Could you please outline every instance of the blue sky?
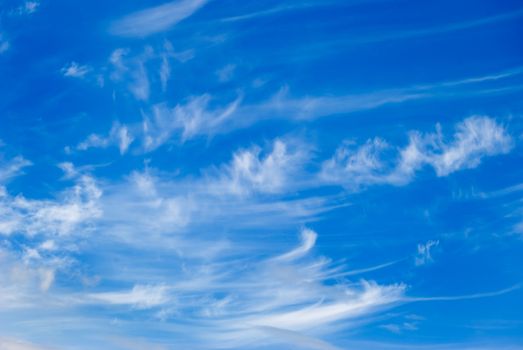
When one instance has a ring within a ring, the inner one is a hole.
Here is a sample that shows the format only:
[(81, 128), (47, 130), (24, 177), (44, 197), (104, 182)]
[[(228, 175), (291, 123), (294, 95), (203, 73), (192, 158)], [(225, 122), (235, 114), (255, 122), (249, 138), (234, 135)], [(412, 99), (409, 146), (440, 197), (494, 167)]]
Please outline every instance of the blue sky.
[(135, 349), (352, 349), (523, 350), (523, 166), (523, 45), (523, 5), (518, 1), (312, 0), (308, 1), (150, 0), (120, 1), (2, 0), (0, 10), (0, 350)]

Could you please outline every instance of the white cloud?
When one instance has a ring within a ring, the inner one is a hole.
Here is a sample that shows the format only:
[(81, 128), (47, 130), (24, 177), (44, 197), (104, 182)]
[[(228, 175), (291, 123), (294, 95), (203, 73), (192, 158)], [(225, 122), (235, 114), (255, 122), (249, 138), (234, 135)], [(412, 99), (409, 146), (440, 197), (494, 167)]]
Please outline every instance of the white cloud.
[(113, 82), (118, 82), (123, 83), (124, 87), (139, 101), (146, 101), (149, 99), (151, 92), (151, 85), (148, 73), (147, 64), (151, 59), (155, 58), (155, 54), (152, 47), (146, 46), (142, 53), (135, 55), (131, 55), (131, 51), (128, 49), (120, 48), (113, 51), (109, 60), (112, 70), (110, 76)]
[(206, 4), (207, 0), (179, 0), (169, 2), (162, 5), (139, 11), (126, 16), (121, 19), (114, 22), (110, 29), (111, 33), (121, 36), (138, 37), (143, 37), (168, 30), (182, 20), (189, 17), (204, 5)]
[(8, 180), (21, 174), (21, 170), (26, 167), (31, 165), (32, 163), (20, 156), (18, 156), (6, 162), (1, 160), (0, 161), (0, 185), (8, 181)]
[(295, 98), (290, 96), (288, 87), (284, 87), (270, 99), (259, 104), (245, 106), (243, 112), (254, 117), (259, 119), (270, 118), (281, 118), (299, 120), (309, 120), (338, 114), (349, 113), (377, 108), (388, 104), (404, 102), (428, 97), (428, 92), (410, 88), (385, 90), (371, 93), (367, 93), (339, 96), (308, 96)]
[(298, 331), (308, 330), (323, 324), (329, 324), (340, 320), (354, 318), (360, 316), (364, 316), (372, 312), (375, 308), (396, 302), (398, 302), (404, 291), (404, 287), (395, 285), (386, 287), (379, 286), (375, 284), (363, 282), (363, 290), (357, 292), (352, 290), (353, 295), (331, 303), (327, 302), (308, 308), (264, 316), (260, 318), (255, 318), (249, 321), (257, 325), (267, 326)]
[(432, 153), (430, 162), (437, 172), (438, 176), (444, 176), (461, 169), (478, 167), (483, 157), (499, 154), (508, 153), (513, 145), (511, 137), (508, 135), (505, 128), (494, 120), (484, 116), (475, 116), (466, 119), (457, 125), (453, 141), (449, 144), (444, 143), (439, 132), (437, 142), (441, 144), (442, 151), (438, 154), (434, 155)]
[(446, 176), (457, 171), (477, 167), (484, 157), (507, 153), (513, 148), (513, 140), (503, 125), (499, 124), (492, 118), (485, 116), (472, 116), (455, 125), (455, 132), (451, 140), (447, 142), (443, 134), (440, 125), (436, 126), (436, 132), (424, 134), (417, 132), (411, 132), (409, 136), (409, 144), (400, 151), (400, 160), (395, 173), (391, 174), (391, 181), (406, 182), (418, 170), (425, 165), (433, 167), (438, 176)]
[(93, 178), (83, 175), (78, 178), (74, 187), (67, 189), (55, 200), (32, 200), (20, 195), (14, 197), (7, 194), (0, 198), (0, 234), (9, 235), (16, 232), (26, 234), (30, 236), (37, 235), (51, 236), (56, 235), (69, 235), (82, 225), (102, 215), (97, 202), (101, 195), (101, 191), (97, 186)]
[(31, 307), (38, 305), (42, 306), (45, 299), (52, 294), (51, 288), (54, 282), (56, 272), (66, 270), (69, 266), (70, 261), (56, 255), (51, 255), (46, 252), (41, 252), (37, 249), (29, 248), (26, 247), (23, 252), (17, 252), (10, 249), (11, 247), (9, 243), (2, 242), (0, 246), (0, 306), (3, 310), (24, 308)]
[[(285, 227), (282, 223), (309, 220), (326, 206), (325, 202), (314, 203), (313, 198), (283, 199), (300, 181), (301, 167), (308, 158), (307, 148), (295, 140), (275, 140), (266, 151), (256, 146), (236, 152), (230, 162), (204, 174), (202, 178), (181, 178), (155, 171), (147, 166), (143, 172), (134, 172), (123, 181), (97, 181), (69, 163), (61, 163), (67, 179), (75, 182), (73, 187), (48, 200), (32, 200), (6, 193), (0, 199), (0, 222), (4, 222), (3, 214), (14, 221), (16, 228), (12, 231), (26, 234), (27, 244), (16, 264), (0, 262), (0, 279), (0, 305), (32, 307), (36, 303), (57, 296), (59, 302), (53, 305), (53, 313), (69, 308), (76, 312), (75, 306), (104, 305), (108, 313), (119, 312), (125, 320), (121, 329), (136, 328), (158, 319), (178, 337), (202, 348), (247, 348), (253, 344), (258, 346), (287, 344), (314, 349), (336, 349), (320, 338), (372, 321), (376, 313), (406, 301), (404, 284), (382, 285), (372, 281), (344, 279), (350, 276), (376, 270), (376, 267), (348, 271), (342, 262), (316, 255), (315, 242), (322, 237), (308, 227), (301, 230), (301, 240), (295, 247), (271, 240), (271, 229)], [(60, 262), (49, 258), (68, 254), (63, 247), (68, 235), (81, 246), (81, 252), (93, 257), (102, 277), (94, 276), (91, 282), (78, 272), (67, 277), (82, 279), (84, 289), (73, 295), (61, 295), (62, 290), (52, 286), (60, 281)], [(380, 139), (373, 139), (356, 156), (343, 155), (339, 158), (349, 163), (352, 174), (365, 174), (365, 166), (379, 173), (380, 156), (373, 160), (372, 154), (392, 148)], [(258, 230), (237, 230), (247, 226), (264, 229), (264, 237), (259, 240), (234, 234), (239, 232), (257, 235)], [(208, 186), (217, 183), (230, 185), (234, 190), (219, 192)], [(420, 251), (426, 258), (434, 244), (429, 242)], [(108, 323), (94, 322), (93, 330), (99, 330)], [(144, 317), (129, 317), (138, 308)], [(96, 224), (96, 235), (91, 235), (90, 223)], [(179, 322), (180, 316), (192, 322)], [(304, 204), (308, 200), (313, 202), (308, 208)], [(121, 290), (121, 285), (134, 286)], [(96, 284), (102, 278), (106, 283)]]
[(293, 250), (286, 253), (275, 258), (275, 260), (284, 261), (292, 261), (297, 259), (307, 254), (314, 246), (316, 242), (317, 237), (317, 233), (309, 229), (305, 228), (301, 232), (301, 238), (302, 244), (298, 247)]
[(87, 139), (79, 143), (76, 148), (79, 150), (83, 151), (87, 150), (91, 148), (106, 148), (112, 145), (116, 145), (119, 149), (121, 155), (125, 154), (134, 140), (133, 136), (126, 125), (122, 125), (118, 123), (114, 123), (110, 131), (108, 136), (101, 136), (97, 134), (92, 134), (87, 137)]
[(151, 90), (147, 71), (144, 62), (137, 62), (137, 69), (133, 70), (133, 82), (129, 84), (129, 89), (136, 99), (143, 101), (147, 101), (150, 95), (150, 90)]
[[(241, 195), (251, 193), (276, 193), (282, 191), (288, 191), (290, 187), (297, 184), (298, 178), (297, 178), (300, 167), (307, 160), (307, 147), (300, 142), (285, 141), (277, 139), (273, 142), (271, 151), (263, 154), (261, 148), (256, 146), (249, 149), (239, 151), (234, 154), (231, 162), (219, 170), (218, 180), (214, 185), (216, 191)], [(293, 177), (291, 185), (290, 177)]]
[(118, 292), (111, 292), (92, 294), (87, 296), (93, 300), (115, 305), (128, 305), (140, 309), (147, 309), (160, 306), (168, 302), (169, 301), (168, 288), (165, 286), (135, 285), (130, 291)]
[(324, 162), (321, 175), (326, 182), (343, 182), (354, 189), (358, 189), (363, 184), (369, 185), (383, 182), (388, 170), (386, 164), (383, 159), (383, 152), (389, 148), (389, 145), (383, 140), (379, 138), (375, 138), (367, 141), (365, 144), (354, 149), (352, 142), (347, 143), (337, 149), (335, 155), (330, 159)]
[(162, 89), (164, 92), (167, 88), (167, 84), (171, 74), (171, 69), (167, 55), (164, 55), (162, 58), (161, 68), (159, 73), (162, 86)]
[(40, 289), (43, 291), (47, 291), (53, 283), (55, 278), (55, 271), (52, 269), (40, 269), (39, 272), (41, 281), (40, 284)]
[[(335, 96), (304, 96), (295, 98), (289, 95), (288, 88), (284, 88), (263, 102), (252, 104), (243, 103), (243, 93), (239, 93), (239, 97), (227, 104), (217, 105), (214, 96), (207, 94), (191, 96), (171, 107), (167, 102), (154, 104), (150, 109), (143, 111), (144, 117), (143, 123), (130, 126), (138, 138), (142, 140), (143, 150), (149, 152), (170, 141), (185, 141), (201, 136), (210, 136), (249, 126), (262, 120), (280, 118), (292, 120), (307, 120), (377, 108), (385, 105), (405, 102), (411, 100), (449, 95), (448, 89), (459, 89), (465, 86), (507, 78), (523, 73), (523, 68), (486, 76), (385, 90), (369, 93)], [(171, 59), (183, 62), (192, 57), (192, 51), (175, 53), (171, 43), (166, 41), (160, 50), (147, 46), (140, 55), (130, 55), (130, 50), (121, 48), (116, 50), (111, 54), (110, 61), (113, 69), (110, 74), (112, 81), (120, 84), (139, 101), (147, 101), (156, 90), (154, 82), (159, 81), (161, 89), (157, 89), (165, 94), (171, 71)], [(460, 166), (441, 163), (438, 167), (440, 173), (453, 170), (444, 166)], [(416, 152), (418, 145), (413, 143), (405, 152)], [(156, 77), (149, 77), (148, 69), (155, 69)], [(399, 172), (396, 179), (390, 178), (390, 182), (401, 181)], [(468, 164), (474, 164), (471, 154)], [(231, 70), (231, 66), (224, 70), (225, 74)], [(417, 164), (404, 164), (405, 167), (418, 165)], [(481, 93), (471, 89), (471, 93)], [(455, 95), (464, 93), (458, 90)], [(475, 142), (471, 139), (462, 142)], [(422, 141), (425, 142), (427, 138), (423, 136)], [(412, 162), (420, 160), (416, 157)]]
[(73, 61), (65, 66), (61, 69), (62, 74), (66, 77), (79, 78), (83, 78), (89, 73), (92, 71), (92, 68), (86, 65), (80, 65), (76, 62)]
[(332, 158), (324, 162), (322, 167), (321, 178), (328, 183), (338, 183), (350, 189), (358, 189), (364, 186), (376, 184), (384, 184), (403, 185), (409, 183), (418, 171), (427, 166), (432, 167), (438, 176), (446, 176), (454, 172), (477, 167), (485, 157), (508, 153), (513, 148), (513, 141), (506, 129), (492, 118), (484, 116), (472, 116), (455, 125), (455, 133), (449, 141), (443, 136), (441, 126), (437, 125), (434, 133), (422, 133), (418, 131), (412, 131), (409, 135), (409, 143), (403, 148), (392, 147), (379, 138), (368, 140), (365, 144), (354, 149), (351, 145), (344, 145), (340, 147)]
[(87, 150), (90, 148), (104, 148), (108, 147), (109, 143), (109, 139), (101, 136), (97, 134), (92, 134), (87, 137), (87, 139), (81, 142), (77, 145), (77, 149), (83, 151)]
[(416, 100), (434, 98), (448, 98), (456, 96), (481, 95), (489, 91), (474, 86), (478, 84), (496, 81), (520, 75), (523, 73), (522, 67), (517, 67), (513, 69), (483, 76), (447, 81), (385, 89), (376, 91), (341, 95), (316, 95), (295, 97), (291, 95), (288, 86), (283, 87), (271, 97), (262, 102), (242, 106), (235, 115), (242, 116), (236, 127), (252, 124), (261, 120), (278, 118), (299, 121), (308, 120), (375, 109), (388, 105), (398, 104)]
[(430, 240), (424, 244), (418, 244), (417, 251), (417, 255), (415, 258), (415, 262), (416, 266), (419, 266), (424, 265), (433, 261), (433, 259), (431, 253), (431, 249), (439, 245), (439, 240)]
[[(251, 344), (270, 345), (290, 342), (296, 344), (312, 331), (317, 336), (335, 331), (338, 323), (353, 320), (363, 320), (382, 308), (390, 307), (401, 300), (406, 286), (400, 285), (381, 286), (373, 282), (363, 281), (350, 286), (339, 280), (333, 284), (328, 283), (338, 270), (332, 267), (329, 260), (324, 258), (313, 258), (311, 254), (316, 234), (309, 230), (304, 230), (301, 245), (285, 254), (256, 263), (257, 267), (250, 266), (230, 276), (236, 281), (231, 285), (233, 298), (220, 307), (220, 311), (214, 322), (212, 316), (207, 324), (217, 327), (209, 330), (218, 342), (220, 347), (229, 348), (243, 348)], [(314, 338), (309, 338), (317, 347), (310, 345), (311, 348), (329, 348), (326, 343)], [(296, 333), (282, 333), (277, 330)], [(211, 312), (205, 315), (215, 315)]]
[(116, 137), (118, 141), (118, 146), (121, 154), (125, 154), (127, 151), (130, 145), (133, 141), (134, 139), (132, 135), (130, 134), (128, 128), (125, 126), (121, 126), (123, 127), (118, 128)]
[[(335, 332), (340, 322), (355, 320), (364, 321), (377, 311), (390, 307), (401, 301), (405, 289), (403, 285), (382, 286), (372, 282), (347, 283), (335, 276), (342, 271), (340, 266), (323, 257), (314, 257), (313, 252), (316, 233), (305, 228), (302, 232), (302, 241), (297, 248), (291, 249), (286, 253), (261, 259), (255, 258), (242, 259), (242, 264), (237, 264), (238, 247), (229, 253), (223, 252), (213, 255), (185, 256), (183, 268), (173, 270), (167, 276), (157, 270), (154, 276), (163, 276), (166, 280), (148, 284), (135, 285), (131, 290), (89, 293), (84, 302), (95, 304), (119, 305), (142, 309), (154, 309), (155, 315), (167, 323), (177, 319), (181, 313), (193, 321), (180, 329), (181, 334), (188, 337), (191, 344), (201, 344), (203, 348), (244, 348), (251, 344), (263, 345), (288, 343), (297, 344), (307, 338), (312, 342), (309, 348), (324, 349), (334, 349), (318, 339), (312, 338), (307, 334), (321, 335)], [(213, 240), (208, 242), (201, 241), (197, 246), (200, 250), (217, 243)], [(276, 250), (263, 248), (263, 252)], [(140, 277), (132, 273), (131, 278)]]
[(183, 104), (177, 104), (174, 108), (170, 109), (164, 104), (155, 105), (152, 111), (152, 115), (146, 118), (143, 123), (144, 145), (146, 150), (153, 150), (165, 143), (174, 135), (179, 135), (182, 142), (193, 138), (200, 135), (211, 135), (216, 132), (228, 122), (240, 103), (241, 97), (222, 108), (209, 108), (212, 96), (205, 94), (204, 95), (191, 97)]
[(382, 328), (387, 330), (393, 333), (400, 334), (404, 332), (405, 331), (414, 331), (418, 329), (418, 323), (416, 322), (405, 322), (401, 323), (394, 323), (381, 325), (380, 328)]

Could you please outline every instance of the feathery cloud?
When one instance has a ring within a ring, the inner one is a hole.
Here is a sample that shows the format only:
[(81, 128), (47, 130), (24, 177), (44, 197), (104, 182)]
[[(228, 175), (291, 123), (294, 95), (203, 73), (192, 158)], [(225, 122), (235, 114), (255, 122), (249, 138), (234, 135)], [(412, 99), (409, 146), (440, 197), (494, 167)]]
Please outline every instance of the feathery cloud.
[(293, 250), (277, 257), (274, 259), (281, 261), (292, 261), (301, 257), (307, 254), (314, 246), (316, 242), (317, 236), (316, 232), (306, 228), (301, 231), (301, 237), (302, 245)]
[(415, 258), (415, 262), (416, 266), (420, 266), (428, 263), (433, 261), (431, 250), (439, 245), (439, 240), (430, 240), (424, 244), (418, 244), (417, 251), (417, 255)]
[(168, 302), (169, 298), (167, 294), (168, 288), (164, 286), (135, 285), (130, 291), (118, 292), (109, 292), (92, 294), (88, 295), (88, 298), (105, 303), (116, 305), (130, 305), (139, 309), (146, 309), (162, 305)]
[(236, 110), (241, 100), (241, 96), (224, 107), (210, 108), (211, 96), (207, 94), (197, 96), (190, 97), (185, 103), (178, 104), (172, 109), (163, 104), (154, 105), (150, 116), (146, 117), (143, 123), (144, 144), (145, 150), (154, 150), (166, 142), (174, 135), (178, 135), (182, 142), (201, 135), (211, 135), (219, 131), (230, 119)]
[(291, 185), (289, 180), (292, 176), (294, 184), (297, 184), (299, 170), (303, 164), (308, 160), (307, 147), (301, 142), (289, 140), (275, 140), (272, 145), (272, 150), (264, 155), (261, 148), (257, 147), (239, 151), (234, 154), (231, 163), (221, 169), (222, 174), (218, 176), (218, 181), (214, 184), (219, 192), (228, 192), (241, 195), (254, 192), (265, 193), (274, 193), (282, 191), (287, 192)]
[(160, 32), (168, 30), (179, 22), (190, 16), (207, 3), (207, 0), (180, 0), (169, 2), (161, 5), (136, 12), (126, 16), (114, 22), (110, 28), (110, 32), (115, 35), (133, 37), (145, 37)]
[(0, 160), (0, 185), (1, 185), (8, 181), (8, 180), (21, 174), (21, 170), (26, 167), (31, 165), (33, 163), (20, 156), (19, 156), (7, 161)]
[(112, 145), (116, 145), (119, 149), (121, 155), (125, 154), (128, 150), (130, 145), (133, 143), (134, 139), (127, 126), (115, 123), (112, 128), (108, 136), (104, 137), (97, 134), (92, 134), (87, 137), (87, 139), (79, 143), (76, 148), (79, 150), (83, 151), (87, 150), (91, 148), (106, 148)]
[(80, 226), (101, 215), (97, 202), (101, 195), (101, 191), (97, 186), (93, 178), (86, 175), (83, 175), (76, 179), (75, 187), (66, 190), (55, 200), (38, 200), (28, 199), (20, 195), (14, 197), (6, 193), (0, 197), (0, 234), (8, 235), (19, 233), (31, 236), (38, 235), (49, 236), (70, 234)]
[(64, 66), (61, 70), (62, 74), (66, 77), (79, 78), (83, 78), (89, 73), (92, 71), (92, 68), (86, 65), (81, 65), (74, 61)]
[(513, 148), (513, 140), (504, 126), (499, 124), (492, 118), (484, 116), (472, 116), (455, 125), (455, 133), (449, 142), (443, 135), (441, 126), (437, 125), (435, 133), (423, 133), (413, 130), (409, 135), (409, 143), (404, 148), (392, 148), (383, 140), (376, 138), (355, 149), (349, 145), (340, 146), (332, 158), (324, 162), (320, 176), (327, 182), (341, 184), (351, 189), (358, 189), (367, 185), (384, 184), (403, 185), (409, 183), (418, 171), (425, 166), (429, 166), (433, 168), (438, 176), (446, 176), (456, 171), (477, 167), (485, 157), (508, 153)]

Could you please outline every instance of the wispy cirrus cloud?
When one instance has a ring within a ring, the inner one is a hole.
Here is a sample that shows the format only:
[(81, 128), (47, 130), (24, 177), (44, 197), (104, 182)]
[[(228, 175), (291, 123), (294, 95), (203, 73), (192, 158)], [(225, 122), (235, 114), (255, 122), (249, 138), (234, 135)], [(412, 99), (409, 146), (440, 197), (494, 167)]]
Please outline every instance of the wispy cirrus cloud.
[[(6, 235), (17, 234), (24, 234), (30, 236), (38, 235), (48, 237), (67, 235), (73, 232), (81, 225), (101, 215), (96, 201), (101, 197), (101, 192), (93, 178), (87, 175), (78, 174), (75, 178), (75, 187), (67, 188), (54, 199), (45, 199), (39, 200), (29, 199), (21, 195), (12, 196), (5, 188), (0, 197), (0, 207), (2, 211), (0, 215), (0, 234)], [(3, 173), (8, 173), (11, 178), (20, 168), (20, 159), (16, 164)], [(27, 166), (27, 162), (23, 160), (22, 165)]]
[(139, 309), (146, 309), (166, 304), (169, 300), (168, 293), (167, 294), (168, 288), (165, 286), (161, 286), (135, 285), (130, 291), (120, 292), (105, 292), (87, 295), (89, 296), (86, 297), (92, 299), (94, 303), (98, 302), (116, 305), (125, 305), (135, 307)]
[(161, 5), (136, 12), (128, 15), (112, 23), (110, 28), (110, 32), (115, 35), (133, 37), (145, 37), (150, 35), (168, 30), (179, 22), (190, 16), (206, 4), (208, 0), (180, 0), (169, 2)]
[(350, 145), (341, 146), (333, 157), (323, 163), (322, 178), (327, 182), (343, 184), (349, 188), (356, 189), (365, 186), (376, 184), (386, 184), (401, 185), (409, 183), (418, 171), (427, 166), (432, 167), (438, 176), (446, 176), (459, 170), (477, 167), (485, 157), (507, 153), (513, 148), (513, 140), (505, 127), (492, 118), (484, 116), (472, 116), (455, 125), (454, 135), (448, 142), (438, 124), (434, 133), (422, 133), (415, 131), (410, 132), (407, 146), (397, 149), (392, 148), (384, 141), (378, 138), (368, 140), (365, 144), (355, 148)]
[[(519, 326), (486, 334), (493, 343), (429, 344), (432, 335), (456, 335), (455, 340), (476, 337), (482, 330), (468, 327), (475, 317), (517, 318), (507, 308), (484, 308), (472, 299), (497, 297), (500, 305), (518, 304), (519, 286), (497, 289), (517, 283), (519, 256), (510, 249), (520, 236), (499, 235), (500, 222), (506, 219), (515, 233), (523, 233), (520, 184), (489, 195), (482, 193), (517, 181), (521, 127), (516, 92), (522, 89), (523, 67), (490, 71), (518, 61), (512, 38), (521, 9), (496, 15), (497, 4), (479, 4), (466, 19), (457, 19), (464, 7), (447, 0), (437, 5), (405, 4), (411, 12), (382, 0), (324, 0), (249, 2), (194, 0), (161, 0), (120, 3), (121, 14), (105, 13), (101, 5), (86, 1), (79, 10), (37, 0), (8, 0), (10, 8), (0, 11), (0, 22), (7, 32), (0, 39), (3, 78), (0, 82), (5, 97), (0, 103), (6, 154), (28, 154), (35, 167), (24, 156), (0, 158), (0, 350), (37, 350), (42, 343), (65, 349), (283, 349), (506, 349), (501, 332), (517, 345)], [(429, 308), (414, 309), (424, 302), (457, 303), (443, 313), (454, 319), (450, 326)], [(460, 202), (462, 191), (493, 201), (485, 205)], [(460, 70), (460, 61), (472, 62), (467, 69), (482, 73), (461, 77), (442, 75)], [(450, 238), (454, 249), (435, 250), (442, 237)], [(469, 232), (486, 229), (494, 228), (479, 243)], [(406, 344), (386, 342), (404, 333), (413, 339)], [(437, 108), (443, 123), (412, 117), (420, 110), (422, 118), (431, 118)], [(71, 34), (49, 23), (65, 19)], [(105, 39), (92, 26), (106, 20)], [(422, 267), (436, 257), (435, 274)], [(384, 339), (384, 343), (359, 342), (355, 339)], [(489, 280), (483, 269), (500, 273)], [(375, 52), (388, 52), (386, 62)], [(430, 77), (416, 82), (407, 77)], [(502, 261), (487, 257), (504, 254)], [(459, 115), (472, 116), (454, 122)], [(488, 172), (497, 169), (495, 180)], [(471, 115), (471, 110), (489, 115)]]
[[(292, 97), (288, 87), (284, 87), (268, 98), (256, 103), (245, 103), (249, 96), (243, 92), (237, 93), (237, 98), (224, 101), (208, 93), (191, 96), (173, 105), (167, 102), (148, 105), (143, 112), (143, 122), (128, 126), (136, 140), (141, 142), (142, 152), (151, 152), (170, 142), (183, 142), (200, 137), (207, 137), (249, 127), (261, 121), (279, 119), (301, 122), (316, 120), (320, 118), (345, 115), (421, 99), (448, 98), (481, 94), (485, 93), (480, 86), (521, 75), (523, 70), (520, 66), (513, 69), (483, 76), (425, 84), (420, 84), (398, 89), (388, 89), (365, 93), (334, 96), (310, 96)], [(139, 101), (146, 102), (151, 92), (151, 86), (149, 74), (145, 66), (146, 61), (156, 56), (151, 49), (136, 57), (126, 58), (130, 51), (123, 49), (113, 51), (111, 62), (114, 68), (110, 78), (117, 82), (123, 82), (128, 90)], [(171, 58), (182, 60), (170, 47), (160, 55), (159, 73), (164, 90), (169, 78), (170, 70), (163, 64)]]
[(291, 139), (283, 140), (278, 139), (273, 141), (272, 146), (269, 151), (263, 152), (261, 147), (254, 146), (249, 149), (240, 150), (234, 153), (230, 163), (221, 167), (217, 171), (216, 180), (211, 180), (210, 186), (211, 190), (217, 193), (231, 193), (239, 195), (253, 193), (274, 193), (289, 192), (291, 187), (297, 187), (300, 175), (303, 165), (310, 159), (310, 151), (307, 145), (300, 141)]
[(93, 70), (92, 69), (91, 67), (87, 65), (81, 65), (74, 61), (64, 66), (61, 70), (62, 74), (66, 77), (79, 78), (83, 78), (89, 73)]
[(420, 266), (429, 263), (433, 261), (432, 253), (431, 250), (439, 245), (439, 240), (430, 240), (423, 244), (418, 244), (417, 250), (417, 254), (415, 258), (415, 262), (416, 266)]
[(480, 18), (459, 22), (442, 24), (431, 28), (419, 28), (414, 30), (396, 31), (397, 32), (391, 31), (385, 34), (365, 37), (363, 36), (355, 40), (357, 42), (372, 43), (384, 41), (407, 39), (435, 35), (439, 35), (489, 25), (504, 21), (514, 20), (523, 16), (523, 7), (514, 11), (498, 14), (492, 16)]
[(106, 148), (112, 145), (118, 146), (121, 155), (126, 153), (133, 142), (134, 138), (127, 126), (115, 123), (107, 136), (103, 136), (96, 134), (92, 134), (88, 136), (85, 140), (81, 142), (77, 145), (76, 149), (81, 151), (85, 151), (91, 148)]
[(213, 108), (209, 106), (212, 98), (208, 93), (203, 95), (190, 97), (182, 103), (177, 104), (174, 108), (170, 108), (165, 104), (160, 104), (153, 106), (151, 113), (146, 116), (143, 123), (143, 134), (144, 148), (149, 151), (157, 148), (168, 141), (174, 136), (178, 136), (181, 142), (203, 135), (212, 135), (220, 131), (233, 117), (241, 101), (241, 96), (227, 105)]
[[(405, 302), (447, 300), (496, 296), (509, 291), (440, 298), (407, 297), (407, 286), (401, 283), (381, 284), (371, 279), (347, 280), (349, 276), (363, 275), (392, 264), (349, 270), (344, 263), (316, 254), (316, 242), (323, 237), (306, 226), (300, 231), (301, 239), (297, 246), (266, 244), (250, 245), (240, 236), (255, 233), (255, 229), (301, 225), (332, 205), (332, 199), (316, 202), (307, 210), (306, 203), (311, 197), (288, 199), (288, 193), (294, 189), (289, 180), (299, 183), (300, 170), (310, 157), (299, 145), (287, 140), (276, 140), (264, 150), (255, 147), (234, 152), (231, 161), (206, 172), (199, 178), (171, 178), (147, 168), (144, 172), (134, 172), (122, 181), (99, 181), (75, 169), (72, 165), (62, 164), (67, 178), (76, 184), (54, 200), (34, 200), (8, 195), (4, 208), (23, 214), (11, 234), (19, 232), (30, 238), (18, 259), (24, 263), (15, 271), (27, 271), (27, 282), (5, 282), (11, 289), (2, 294), (5, 301), (18, 307), (29, 307), (45, 296), (70, 265), (68, 261), (56, 260), (58, 253), (67, 255), (67, 236), (82, 237), (82, 250), (105, 267), (97, 272), (103, 275), (103, 283), (85, 283), (78, 271), (74, 278), (85, 287), (72, 296), (55, 291), (53, 300), (55, 312), (68, 312), (77, 308), (95, 306), (126, 317), (139, 310), (149, 320), (160, 321), (183, 341), (195, 348), (244, 348), (288, 344), (316, 349), (334, 349), (324, 338), (344, 329), (371, 322), (377, 313)], [(214, 191), (212, 185), (229, 181), (244, 189), (240, 191)], [(121, 329), (140, 327), (148, 322), (128, 320), (122, 324)], [(106, 259), (123, 259), (116, 269)], [(226, 227), (227, 235), (220, 235), (214, 228), (218, 226)], [(449, 144), (462, 144), (457, 141), (467, 136), (455, 136)], [(140, 252), (136, 259), (128, 259), (129, 252)], [(455, 135), (461, 135), (459, 126)]]
[[(304, 229), (301, 235), (306, 238), (306, 250), (302, 245), (282, 254), (257, 261), (246, 259), (242, 267), (222, 255), (215, 256), (215, 261), (190, 259), (186, 261), (186, 272), (171, 282), (157, 286), (134, 286), (130, 291), (90, 294), (86, 302), (97, 302), (129, 307), (148, 308), (167, 323), (179, 324), (180, 329), (195, 347), (218, 348), (240, 348), (245, 346), (290, 343), (295, 344), (304, 338), (315, 339), (302, 333), (311, 330), (318, 336), (331, 333), (338, 322), (350, 320), (363, 320), (379, 310), (390, 307), (400, 300), (406, 288), (400, 284), (383, 286), (371, 281), (364, 281), (355, 284), (331, 283), (335, 273), (340, 271), (340, 267), (332, 266), (329, 260), (321, 257), (315, 258), (313, 254), (314, 242), (307, 237), (316, 237), (316, 233), (309, 229)], [(186, 314), (190, 323), (179, 322), (176, 316), (180, 311)], [(327, 345), (316, 339), (313, 343)]]
[[(163, 99), (171, 76), (172, 66), (174, 62), (182, 64), (191, 60), (194, 56), (194, 52), (190, 49), (178, 52), (174, 49), (173, 44), (166, 39), (163, 44), (158, 47), (146, 46), (140, 52), (136, 53), (128, 48), (118, 48), (113, 50), (109, 58), (109, 65), (103, 69), (107, 74), (107, 78), (114, 83), (119, 90), (130, 92), (133, 98), (143, 103), (147, 103), (151, 96), (158, 98), (159, 94)], [(160, 84), (155, 84), (159, 77)]]
[(28, 160), (21, 156), (17, 156), (12, 159), (6, 160), (0, 159), (0, 186), (7, 182), (11, 178), (18, 176), (21, 172), (23, 168), (30, 166), (32, 163)]
[(275, 258), (275, 260), (282, 261), (292, 261), (297, 259), (307, 254), (314, 246), (316, 242), (317, 238), (317, 233), (309, 229), (303, 229), (301, 233), (301, 245), (293, 250), (286, 253)]
[(504, 71), (475, 77), (424, 84), (416, 84), (409, 86), (374, 91), (334, 96), (307, 96), (295, 97), (291, 95), (289, 87), (284, 87), (267, 100), (257, 104), (243, 105), (239, 110), (241, 114), (248, 115), (255, 119), (249, 122), (271, 118), (280, 118), (297, 120), (301, 121), (336, 115), (346, 114), (375, 109), (388, 105), (401, 104), (411, 101), (435, 98), (451, 98), (455, 96), (462, 96), (481, 95), (487, 93), (495, 93), (495, 90), (487, 90), (480, 84), (498, 81), (521, 75), (523, 71), (522, 66)]

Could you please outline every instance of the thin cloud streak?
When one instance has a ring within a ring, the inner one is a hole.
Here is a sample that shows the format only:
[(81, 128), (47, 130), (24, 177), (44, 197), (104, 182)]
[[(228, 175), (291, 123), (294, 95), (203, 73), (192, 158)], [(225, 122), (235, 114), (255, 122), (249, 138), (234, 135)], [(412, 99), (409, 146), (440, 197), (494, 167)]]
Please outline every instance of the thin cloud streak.
[(208, 0), (177, 0), (158, 6), (139, 11), (126, 16), (114, 22), (110, 27), (110, 31), (113, 35), (132, 37), (144, 37), (168, 30), (181, 21), (190, 16), (206, 4)]
[(407, 302), (414, 302), (437, 301), (454, 301), (475, 299), (495, 297), (507, 294), (521, 289), (522, 285), (517, 283), (516, 285), (500, 290), (492, 292), (478, 293), (466, 295), (454, 296), (429, 297), (408, 297), (404, 299)]
[[(170, 108), (167, 103), (155, 104), (144, 112), (144, 122), (127, 125), (128, 132), (140, 147), (140, 153), (152, 152), (168, 142), (185, 142), (200, 137), (210, 137), (249, 127), (261, 121), (279, 119), (292, 120), (300, 122), (376, 109), (389, 105), (396, 105), (412, 101), (435, 98), (450, 98), (481, 95), (489, 93), (512, 92), (511, 88), (504, 90), (505, 88), (493, 90), (478, 89), (477, 85), (511, 78), (523, 74), (523, 67), (516, 67), (512, 69), (482, 76), (425, 84), (418, 84), (402, 88), (381, 90), (373, 92), (334, 96), (310, 96), (292, 97), (288, 87), (282, 88), (275, 94), (264, 101), (252, 104), (244, 103), (244, 94), (239, 94), (237, 98), (223, 105), (210, 107), (214, 97), (209, 94), (192, 96)], [(140, 93), (136, 98), (141, 99), (148, 97)], [(139, 81), (148, 81), (147, 77), (143, 76)], [(121, 63), (121, 55), (115, 55), (119, 57), (116, 61)], [(104, 141), (103, 146), (110, 143)]]
[(418, 37), (423, 37), (433, 35), (444, 34), (462, 30), (465, 30), (509, 20), (517, 19), (523, 15), (523, 8), (517, 10), (488, 17), (467, 21), (455, 23), (447, 24), (437, 27), (408, 31), (386, 34), (382, 36), (364, 38), (360, 39), (364, 42), (373, 42), (393, 40), (406, 39)]

